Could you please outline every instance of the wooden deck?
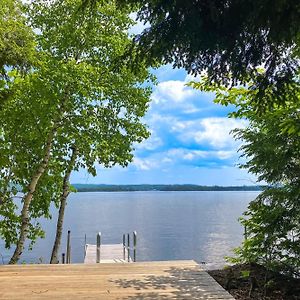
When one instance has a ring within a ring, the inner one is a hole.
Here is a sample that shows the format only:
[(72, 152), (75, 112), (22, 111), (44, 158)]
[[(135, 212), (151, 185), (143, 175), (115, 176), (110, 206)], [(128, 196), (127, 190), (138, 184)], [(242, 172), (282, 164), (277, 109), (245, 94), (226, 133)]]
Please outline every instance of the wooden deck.
[[(128, 262), (128, 252), (127, 248), (123, 248), (123, 244), (105, 244), (100, 246), (100, 263), (124, 263)], [(86, 247), (86, 251), (84, 261), (85, 264), (89, 264), (96, 263), (96, 245), (87, 244)], [(125, 260), (124, 257), (124, 250), (125, 252)]]
[(159, 299), (165, 300), (166, 299), (222, 299), (233, 300), (232, 296), (228, 293), (219, 285), (204, 271), (193, 261), (169, 261), (167, 262), (143, 262), (128, 264), (84, 264), (38, 265), (26, 265), (0, 266), (0, 299), (8, 300), (13, 299), (98, 299), (117, 299), (121, 300), (140, 299), (146, 300)]

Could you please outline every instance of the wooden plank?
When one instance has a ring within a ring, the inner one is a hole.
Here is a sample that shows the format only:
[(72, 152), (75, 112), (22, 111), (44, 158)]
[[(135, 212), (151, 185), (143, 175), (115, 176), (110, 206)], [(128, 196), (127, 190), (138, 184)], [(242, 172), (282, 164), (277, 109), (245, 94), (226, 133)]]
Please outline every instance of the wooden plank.
[[(100, 263), (124, 263), (128, 262), (127, 259), (129, 255), (128, 256), (128, 251), (129, 250), (125, 249), (125, 260), (124, 257), (124, 253), (123, 244), (103, 244), (100, 248)], [(86, 264), (92, 264), (96, 263), (97, 257), (97, 246), (95, 245), (87, 244), (86, 247), (84, 262)], [(131, 257), (130, 260), (131, 262)]]
[(233, 300), (233, 297), (228, 293), (219, 285), (198, 265), (193, 261), (169, 261), (165, 262), (145, 262), (130, 264), (99, 264), (31, 265), (0, 266), (0, 299), (104, 299), (146, 299), (210, 299), (217, 300), (224, 299)]

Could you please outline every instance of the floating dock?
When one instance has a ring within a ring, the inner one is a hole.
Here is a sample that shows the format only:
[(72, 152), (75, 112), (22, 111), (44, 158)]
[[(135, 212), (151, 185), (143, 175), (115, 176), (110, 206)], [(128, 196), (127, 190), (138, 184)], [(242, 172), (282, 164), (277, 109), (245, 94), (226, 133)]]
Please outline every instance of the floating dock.
[[(123, 263), (136, 262), (136, 256), (137, 234), (135, 230), (132, 235), (133, 247), (130, 247), (130, 234), (123, 234), (123, 244), (101, 244), (101, 232), (98, 233), (96, 239), (96, 245), (90, 244), (85, 243), (84, 262), (85, 264), (102, 263)], [(126, 242), (126, 236), (127, 238), (127, 245)], [(133, 259), (131, 256), (132, 253)]]
[[(125, 263), (129, 261), (126, 258), (128, 257), (128, 250), (122, 246), (124, 245), (122, 244), (105, 244), (100, 246), (100, 252), (99, 259), (98, 263)], [(97, 245), (86, 244), (86, 249), (85, 253), (84, 262), (86, 264), (90, 264), (97, 263)], [(131, 257), (130, 260), (131, 262)]]
[(234, 298), (227, 292), (206, 272), (194, 261), (165, 261), (161, 262), (144, 262), (117, 264), (68, 264), (46, 265), (8, 265), (0, 266), (0, 299), (14, 300), (19, 299), (73, 299), (104, 299), (120, 300), (141, 299), (145, 300), (160, 299), (187, 299), (234, 300)]

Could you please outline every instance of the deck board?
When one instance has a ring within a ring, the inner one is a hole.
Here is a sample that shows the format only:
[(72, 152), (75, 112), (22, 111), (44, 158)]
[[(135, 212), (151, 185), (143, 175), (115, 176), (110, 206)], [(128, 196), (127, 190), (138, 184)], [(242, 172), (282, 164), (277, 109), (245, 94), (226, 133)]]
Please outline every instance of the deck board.
[(169, 261), (167, 262), (142, 262), (131, 264), (81, 264), (59, 265), (28, 265), (0, 266), (0, 299), (109, 299), (128, 299), (141, 299), (145, 300), (156, 299), (208, 299), (219, 300), (224, 299), (233, 300), (234, 298), (228, 293), (206, 272), (194, 261)]

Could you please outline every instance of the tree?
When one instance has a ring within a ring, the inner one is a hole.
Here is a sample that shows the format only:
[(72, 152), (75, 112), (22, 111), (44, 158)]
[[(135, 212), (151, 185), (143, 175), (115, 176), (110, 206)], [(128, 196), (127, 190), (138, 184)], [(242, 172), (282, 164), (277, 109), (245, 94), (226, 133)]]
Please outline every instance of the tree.
[(285, 272), (299, 276), (300, 266), (300, 163), (299, 155), (300, 147), (299, 133), (300, 129), (300, 94), (298, 94), (298, 102), (291, 102), (287, 99), (285, 107), (279, 107), (266, 113), (261, 118), (250, 112), (252, 106), (242, 109), (250, 122), (247, 128), (234, 131), (236, 138), (243, 140), (245, 144), (241, 148), (243, 156), (248, 160), (241, 166), (258, 176), (258, 180), (267, 182), (269, 187), (260, 194), (249, 206), (242, 219), (242, 223), (247, 230), (247, 238), (241, 247), (237, 249), (238, 261), (256, 262), (264, 265), (269, 269)]
[[(15, 76), (14, 85), (15, 92), (6, 102), (1, 111), (1, 118), (2, 143), (0, 144), (1, 162), (1, 169), (3, 176), (9, 175), (3, 190), (7, 190), (4, 198), (6, 204), (1, 206), (1, 212), (3, 215), (1, 230), (1, 234), (5, 237), (7, 247), (12, 243), (16, 243), (17, 245), (12, 262), (16, 262), (19, 256), (23, 251), (25, 239), (32, 234), (32, 240), (38, 231), (34, 231), (30, 223), (31, 216), (30, 213), (31, 205), (37, 190), (40, 179), (47, 169), (51, 157), (54, 138), (57, 133), (58, 128), (62, 126), (63, 118), (65, 111), (66, 98), (64, 92), (59, 93), (53, 86), (53, 78), (47, 76), (50, 64), (55, 67), (54, 63), (48, 61), (48, 65), (44, 63), (42, 70), (37, 70), (23, 78)], [(24, 194), (22, 201), (22, 208), (20, 216), (14, 212), (14, 205), (13, 197), (15, 193), (16, 187)], [(55, 73), (61, 77), (62, 73), (57, 73), (62, 70), (60, 69)], [(7, 233), (6, 228), (8, 228), (10, 234)], [(8, 209), (9, 214), (5, 213)]]
[[(10, 224), (14, 219), (14, 224), (8, 232), (8, 226), (2, 226), (1, 234), (6, 240), (8, 245), (15, 243), (17, 247), (9, 263), (17, 262), (23, 250), (26, 238), (34, 239), (42, 232), (33, 229), (31, 222), (32, 218), (49, 215), (49, 206), (51, 199), (63, 209), (69, 189), (69, 177), (72, 170), (84, 167), (92, 174), (96, 175), (95, 164), (99, 163), (107, 167), (117, 164), (125, 166), (132, 160), (133, 142), (140, 142), (149, 135), (141, 120), (148, 106), (150, 89), (141, 85), (151, 79), (145, 66), (141, 64), (134, 74), (122, 64), (116, 64), (130, 42), (126, 31), (132, 22), (125, 11), (117, 11), (113, 1), (97, 5), (97, 10), (84, 15), (79, 9), (80, 0), (46, 2), (42, 1), (33, 1), (28, 12), (32, 28), (39, 28), (41, 33), (36, 36), (39, 54), (39, 62), (36, 68), (24, 78), (16, 78), (18, 92), (5, 104), (2, 114), (9, 116), (0, 123), (2, 132), (3, 143), (0, 148), (6, 156), (1, 168), (9, 170), (13, 177), (6, 186), (17, 185), (24, 194), (21, 215), (15, 213), (11, 194), (7, 205), (14, 214), (3, 215), (2, 224)], [(63, 217), (61, 214), (52, 259), (56, 262)]]
[[(219, 88), (204, 81), (200, 83), (191, 83), (196, 87), (204, 90), (216, 92), (216, 102), (224, 104), (235, 104), (238, 110), (230, 116), (248, 119), (249, 124), (246, 128), (234, 130), (235, 137), (244, 142), (240, 149), (245, 162), (240, 165), (257, 176), (259, 181), (265, 181), (269, 186), (254, 200), (250, 204), (241, 221), (247, 231), (247, 236), (241, 247), (236, 250), (238, 256), (235, 262), (256, 262), (264, 265), (269, 269), (290, 273), (299, 276), (300, 264), (300, 163), (299, 155), (300, 147), (299, 133), (300, 129), (300, 94), (298, 89), (297, 98), (293, 97), (291, 101), (288, 96), (291, 89), (295, 95), (296, 88), (299, 84), (297, 77), (290, 86), (286, 86), (285, 95), (287, 95), (285, 107), (277, 106), (267, 111), (262, 115), (255, 114), (252, 99), (259, 91), (252, 89), (252, 83), (248, 82), (248, 87), (237, 87), (229, 89), (225, 87)], [(266, 90), (266, 95), (270, 91)]]
[(13, 69), (25, 72), (34, 64), (35, 50), (34, 35), (32, 29), (27, 25), (25, 16), (24, 15), (24, 6), (21, 1), (17, 0), (1, 0), (0, 15), (0, 109), (4, 102), (12, 92), (11, 85), (11, 79), (8, 73)]
[[(256, 80), (256, 87), (263, 96), (265, 88), (273, 87), (273, 95), (267, 103), (260, 103), (261, 97), (255, 97), (256, 105), (262, 108), (277, 103), (281, 103), (284, 99), (281, 95), (282, 88), (287, 82), (291, 82), (293, 77), (298, 69), (299, 55), (299, 39), (300, 5), (298, 1), (239, 0), (185, 1), (116, 0), (122, 8), (134, 4), (133, 10), (137, 10), (137, 19), (149, 25), (143, 32), (134, 38), (134, 43), (138, 45), (138, 59), (145, 60), (150, 64), (160, 59), (165, 63), (172, 63), (174, 67), (183, 67), (190, 73), (196, 75), (206, 71), (211, 82), (215, 82), (228, 85), (247, 82), (250, 78)], [(263, 65), (266, 70), (265, 73), (257, 75), (256, 68)], [(85, 5), (95, 2), (97, 0), (84, 0)]]
[(68, 165), (63, 178), (63, 183), (61, 191), (61, 193), (59, 201), (59, 210), (56, 229), (56, 234), (55, 238), (51, 255), (50, 262), (51, 264), (55, 264), (59, 262), (58, 257), (58, 253), (60, 248), (63, 228), (63, 224), (65, 211), (67, 202), (67, 198), (70, 192), (71, 192), (70, 183), (70, 176), (75, 166), (77, 157), (77, 148), (74, 146), (72, 150), (71, 156), (69, 160)]

